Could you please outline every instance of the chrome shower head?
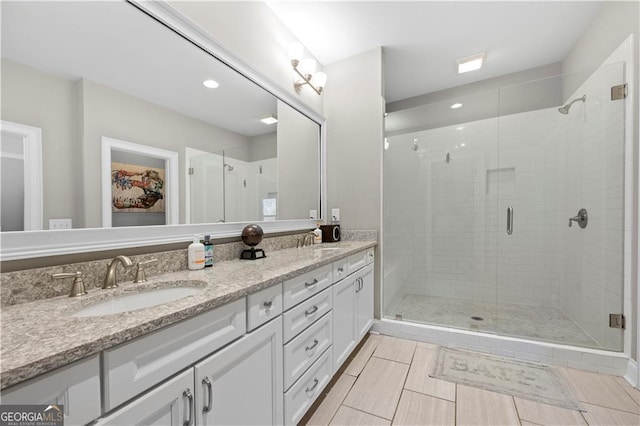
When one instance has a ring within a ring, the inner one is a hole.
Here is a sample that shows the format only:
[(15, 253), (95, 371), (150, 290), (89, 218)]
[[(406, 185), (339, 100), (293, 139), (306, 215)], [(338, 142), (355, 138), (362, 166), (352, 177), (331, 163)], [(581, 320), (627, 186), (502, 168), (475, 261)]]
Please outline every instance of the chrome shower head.
[(578, 98), (573, 100), (569, 103), (557, 109), (562, 114), (567, 115), (572, 104), (579, 101), (586, 102), (586, 95), (584, 95), (580, 98)]

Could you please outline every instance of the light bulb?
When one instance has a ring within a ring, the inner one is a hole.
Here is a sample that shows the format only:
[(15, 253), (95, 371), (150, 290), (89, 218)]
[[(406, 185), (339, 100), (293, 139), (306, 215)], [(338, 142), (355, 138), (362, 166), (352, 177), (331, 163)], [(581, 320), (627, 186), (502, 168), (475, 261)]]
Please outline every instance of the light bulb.
[(324, 88), (325, 85), (327, 80), (327, 74), (323, 72), (319, 72), (314, 74), (311, 81), (314, 86), (318, 88)]

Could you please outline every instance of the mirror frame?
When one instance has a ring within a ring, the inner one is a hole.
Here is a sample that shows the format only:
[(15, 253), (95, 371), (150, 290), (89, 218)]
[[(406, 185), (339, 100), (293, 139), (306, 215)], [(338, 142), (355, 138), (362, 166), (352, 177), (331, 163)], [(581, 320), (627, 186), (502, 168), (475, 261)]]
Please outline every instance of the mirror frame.
[[(213, 239), (239, 237), (246, 223), (227, 223), (110, 228), (84, 228), (60, 230), (6, 232), (1, 234), (0, 258), (2, 262), (23, 259), (142, 247), (188, 242), (192, 241), (194, 235), (210, 234)], [(263, 75), (247, 63), (222, 46), (208, 34), (199, 28), (164, 1), (126, 0), (130, 5), (139, 9), (173, 30), (231, 68), (315, 122), (320, 126), (320, 188), (319, 219), (282, 220), (262, 222), (257, 222), (267, 234), (305, 230), (314, 228), (317, 222), (323, 222), (327, 216), (325, 203), (327, 191), (326, 170), (326, 122), (325, 118), (296, 97), (292, 93), (270, 78)]]

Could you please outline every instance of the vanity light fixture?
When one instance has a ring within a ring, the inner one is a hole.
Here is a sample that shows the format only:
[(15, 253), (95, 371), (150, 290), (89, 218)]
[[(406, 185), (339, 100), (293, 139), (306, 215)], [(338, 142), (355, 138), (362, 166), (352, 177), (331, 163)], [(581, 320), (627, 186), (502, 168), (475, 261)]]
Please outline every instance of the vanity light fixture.
[(268, 115), (260, 119), (261, 122), (268, 125), (274, 124), (278, 122), (277, 118), (272, 115)]
[(455, 103), (450, 106), (450, 109), (457, 109), (462, 107), (464, 105), (461, 103)]
[(327, 80), (327, 75), (323, 72), (315, 72), (316, 66), (316, 61), (312, 58), (302, 58), (304, 47), (299, 43), (292, 43), (289, 47), (289, 58), (294, 71), (300, 78), (294, 81), (294, 86), (296, 93), (300, 93), (302, 86), (307, 85), (310, 87), (319, 95), (321, 94)]
[(219, 87), (219, 83), (217, 81), (210, 79), (203, 81), (203, 85), (208, 88), (214, 89)]
[(482, 52), (468, 57), (457, 59), (458, 73), (460, 74), (480, 69), (482, 67), (485, 54), (486, 53)]

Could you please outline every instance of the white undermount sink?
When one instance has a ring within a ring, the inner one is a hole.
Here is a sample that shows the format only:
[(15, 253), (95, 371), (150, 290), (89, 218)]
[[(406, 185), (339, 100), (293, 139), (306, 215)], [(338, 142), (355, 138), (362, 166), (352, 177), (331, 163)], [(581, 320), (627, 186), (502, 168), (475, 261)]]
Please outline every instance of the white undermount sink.
[(73, 313), (71, 317), (91, 317), (121, 313), (150, 307), (178, 300), (188, 296), (194, 295), (203, 290), (204, 287), (188, 286), (182, 287), (168, 287), (144, 291), (139, 293), (118, 296), (89, 306)]

